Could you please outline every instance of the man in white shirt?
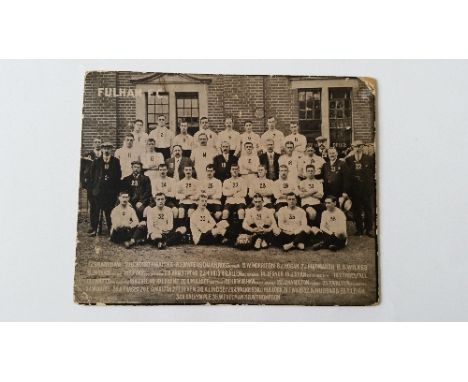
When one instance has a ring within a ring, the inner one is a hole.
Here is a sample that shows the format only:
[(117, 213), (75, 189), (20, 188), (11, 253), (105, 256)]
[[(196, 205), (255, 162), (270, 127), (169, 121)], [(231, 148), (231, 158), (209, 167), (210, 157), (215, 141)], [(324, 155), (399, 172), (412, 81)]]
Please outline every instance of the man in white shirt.
[(225, 126), (225, 130), (218, 133), (218, 151), (221, 152), (221, 148), (220, 146), (221, 142), (229, 142), (230, 146), (230, 154), (233, 155), (239, 156), (240, 150), (241, 150), (240, 145), (240, 133), (233, 129), (233, 117), (226, 117), (224, 122)]
[(327, 196), (325, 199), (326, 210), (322, 214), (320, 227), (320, 231), (316, 231), (314, 241), (319, 241), (311, 247), (315, 250), (326, 248), (335, 251), (344, 248), (347, 243), (347, 237), (346, 216), (340, 209), (336, 207), (336, 198), (333, 196)]
[(167, 247), (181, 243), (183, 240), (183, 236), (186, 232), (186, 227), (180, 227), (174, 230), (174, 218), (171, 209), (165, 205), (165, 195), (160, 192), (155, 195), (155, 207), (147, 207), (146, 216), (147, 236), (149, 243), (155, 246), (159, 249), (163, 249)]
[(150, 132), (149, 137), (154, 139), (156, 144), (155, 147), (156, 151), (161, 153), (166, 161), (170, 156), (170, 152), (173, 145), (174, 134), (166, 125), (166, 117), (163, 115), (159, 115), (157, 121), (158, 125), (155, 129)]
[(288, 175), (289, 179), (293, 182), (297, 182), (299, 174), (299, 168), (300, 158), (294, 150), (294, 143), (291, 141), (287, 141), (285, 144), (285, 154), (281, 155), (278, 161), (279, 165), (280, 166), (284, 165), (288, 167)]
[(233, 164), (231, 167), (231, 178), (227, 179), (223, 183), (223, 194), (226, 198), (222, 218), (226, 220), (233, 216), (236, 212), (239, 220), (243, 220), (245, 216), (245, 212), (246, 204), (245, 198), (248, 190), (247, 185), (244, 179), (239, 176), (239, 168), (238, 164)]
[(273, 182), (273, 193), (276, 200), (275, 206), (275, 210), (278, 211), (283, 207), (287, 206), (287, 195), (291, 193), (298, 194), (297, 187), (297, 182), (293, 182), (289, 179), (288, 174), (288, 166), (282, 165), (279, 170), (279, 179)]
[(181, 121), (179, 126), (180, 130), (180, 134), (176, 135), (173, 141), (173, 146), (178, 145), (182, 146), (182, 155), (188, 158), (191, 156), (191, 153), (194, 146), (194, 138), (189, 134), (188, 133), (188, 123), (185, 121)]
[(306, 150), (304, 154), (299, 161), (299, 177), (303, 178), (303, 179), (307, 177), (306, 169), (307, 165), (312, 164), (315, 168), (315, 174), (316, 178), (320, 179), (322, 177), (321, 170), (324, 164), (325, 164), (325, 160), (321, 157), (317, 155), (314, 150), (313, 144), (309, 143), (306, 146)]
[(153, 138), (149, 138), (147, 141), (147, 148), (145, 152), (141, 154), (141, 161), (143, 166), (144, 174), (149, 177), (152, 183), (157, 177), (158, 173), (159, 165), (164, 163), (164, 158), (162, 154), (155, 151), (155, 142)]
[(214, 178), (214, 167), (211, 163), (206, 166), (206, 178), (200, 182), (200, 192), (205, 193), (208, 197), (207, 203), (207, 207), (210, 212), (214, 217), (216, 221), (220, 220), (222, 216), (222, 206), (221, 202), (222, 192), (222, 182), (218, 179)]
[(252, 241), (254, 249), (258, 250), (262, 248), (266, 248), (273, 243), (281, 231), (277, 225), (272, 209), (265, 208), (263, 205), (264, 203), (262, 195), (256, 193), (253, 197), (253, 201), (254, 207), (246, 210), (245, 218), (242, 224), (242, 228), (249, 233), (253, 235)]
[(267, 119), (267, 124), (268, 128), (266, 132), (261, 136), (261, 144), (263, 152), (265, 152), (267, 146), (266, 144), (269, 139), (273, 140), (274, 144), (274, 151), (278, 154), (282, 154), (283, 147), (284, 141), (284, 134), (280, 130), (276, 129), (276, 119), (273, 115)]
[(297, 207), (297, 202), (296, 195), (292, 192), (287, 195), (287, 206), (281, 208), (278, 212), (278, 227), (282, 230), (278, 238), (278, 243), (282, 245), (284, 250), (287, 251), (295, 247), (298, 249), (303, 250), (308, 240), (307, 234), (309, 234), (311, 230), (307, 223), (307, 219), (305, 211), (301, 208)]
[[(260, 136), (252, 131), (253, 127), (253, 125), (252, 121), (248, 120), (244, 122), (244, 130), (245, 132), (240, 135), (240, 146), (241, 154), (244, 148), (245, 143), (250, 142), (252, 143), (254, 147), (254, 151), (258, 154), (261, 148), (260, 141)], [(240, 154), (235, 154), (239, 157)]]
[(266, 177), (266, 169), (264, 165), (260, 164), (257, 170), (257, 178), (253, 179), (249, 186), (249, 195), (252, 199), (256, 194), (262, 195), (263, 205), (265, 208), (274, 209), (273, 198), (274, 182)]
[(132, 174), (132, 167), (131, 163), (135, 161), (140, 161), (140, 152), (134, 146), (134, 137), (132, 133), (127, 133), (125, 136), (124, 142), (124, 146), (116, 150), (114, 155), (120, 162), (122, 177), (123, 178)]
[(176, 181), (172, 178), (167, 176), (167, 164), (163, 163), (159, 165), (159, 176), (151, 183), (152, 189), (152, 194), (154, 198), (156, 194), (160, 193), (164, 194), (165, 198), (165, 205), (171, 209), (176, 220), (178, 217), (178, 205), (176, 197), (176, 190), (177, 186)]
[(193, 169), (190, 164), (185, 164), (184, 171), (185, 177), (179, 181), (176, 187), (176, 198), (179, 204), (179, 209), (178, 213), (179, 219), (178, 226), (185, 225), (187, 228), (188, 220), (193, 212), (197, 207), (197, 203), (199, 192), (200, 186), (200, 182), (192, 177)]
[(246, 182), (248, 187), (250, 187), (251, 182), (256, 178), (257, 174), (258, 168), (260, 164), (259, 158), (256, 152), (252, 152), (254, 147), (252, 142), (246, 142), (244, 149), (241, 156), (238, 161), (239, 171), (242, 177)]
[(197, 179), (202, 180), (206, 178), (206, 166), (209, 164), (213, 164), (213, 158), (218, 154), (216, 149), (212, 147), (208, 146), (208, 138), (206, 134), (202, 133), (198, 135), (199, 146), (194, 148), (191, 155), (190, 159), (194, 166)]
[(292, 141), (294, 144), (294, 153), (300, 157), (305, 151), (306, 146), (307, 144), (307, 140), (305, 136), (299, 133), (299, 127), (297, 123), (292, 123), (291, 122), (290, 127), (291, 134), (287, 135), (284, 139), (285, 142)]
[(320, 221), (320, 215), (324, 209), (321, 203), (321, 199), (323, 198), (323, 185), (321, 181), (315, 178), (315, 167), (312, 165), (307, 165), (306, 170), (307, 174), (307, 178), (301, 181), (298, 186), (299, 194), (300, 199), (301, 197), (301, 204), (302, 208), (306, 211), (310, 224), (314, 226), (318, 226)]
[(129, 203), (129, 194), (125, 191), (121, 191), (119, 194), (119, 205), (113, 208), (111, 215), (111, 220), (112, 224), (110, 234), (110, 240), (116, 243), (124, 243), (125, 247), (129, 248), (135, 244), (140, 238), (141, 231), (137, 229), (139, 222), (136, 212)]
[(148, 138), (148, 134), (143, 130), (143, 121), (139, 119), (135, 120), (135, 121), (133, 125), (133, 129), (132, 133), (134, 137), (134, 145), (141, 155), (146, 152), (146, 146)]
[(207, 117), (202, 117), (200, 120), (200, 126), (199, 130), (195, 133), (193, 137), (194, 139), (194, 147), (200, 146), (199, 145), (199, 135), (203, 133), (206, 134), (208, 141), (206, 146), (211, 147), (217, 149), (218, 145), (218, 138), (216, 133), (209, 128), (209, 122)]
[(200, 193), (198, 200), (198, 208), (190, 215), (190, 229), (192, 233), (193, 241), (195, 245), (206, 245), (219, 244), (224, 239), (229, 223), (224, 220), (218, 223), (216, 223), (207, 208), (207, 204), (208, 196), (204, 193)]

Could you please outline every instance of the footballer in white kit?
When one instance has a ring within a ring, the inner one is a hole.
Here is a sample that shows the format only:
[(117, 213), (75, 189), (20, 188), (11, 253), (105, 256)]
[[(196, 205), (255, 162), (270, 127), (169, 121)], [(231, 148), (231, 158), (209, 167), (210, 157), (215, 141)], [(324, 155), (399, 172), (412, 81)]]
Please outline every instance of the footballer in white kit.
[(248, 120), (244, 122), (244, 128), (245, 132), (240, 135), (240, 147), (241, 153), (235, 155), (237, 156), (241, 155), (241, 154), (244, 149), (244, 147), (245, 143), (250, 142), (252, 143), (254, 148), (254, 152), (258, 153), (261, 148), (260, 139), (261, 141), (260, 136), (252, 131), (253, 127), (252, 121)]
[(147, 142), (147, 148), (145, 152), (141, 154), (141, 161), (143, 166), (144, 174), (150, 178), (151, 182), (158, 176), (159, 165), (165, 163), (163, 155), (160, 153), (155, 151), (155, 142), (153, 138), (149, 138)]
[(306, 169), (307, 175), (306, 179), (300, 181), (298, 186), (299, 196), (301, 199), (301, 206), (306, 212), (309, 219), (313, 225), (318, 225), (320, 221), (319, 217), (324, 208), (321, 203), (321, 199), (324, 197), (323, 190), (323, 183), (319, 180), (315, 178), (315, 167), (312, 165), (307, 165)]
[(155, 129), (150, 132), (149, 137), (154, 139), (156, 144), (155, 147), (157, 152), (159, 152), (163, 154), (165, 161), (170, 157), (170, 150), (173, 145), (174, 134), (166, 125), (166, 119), (165, 115), (159, 115), (157, 121), (158, 125)]
[(279, 166), (285, 165), (284, 166), (288, 167), (288, 175), (289, 179), (293, 182), (297, 182), (299, 175), (300, 158), (294, 151), (294, 143), (290, 141), (285, 143), (285, 151), (287, 152), (279, 157), (278, 162)]
[(140, 154), (137, 148), (133, 147), (134, 138), (132, 133), (127, 133), (125, 137), (124, 143), (123, 147), (116, 150), (114, 155), (120, 162), (122, 177), (123, 178), (132, 174), (132, 167), (131, 163), (135, 161), (140, 161)]
[(207, 146), (217, 149), (218, 147), (218, 138), (216, 133), (210, 129), (209, 130), (209, 125), (208, 118), (204, 117), (203, 116), (200, 120), (200, 126), (199, 130), (195, 133), (193, 137), (194, 139), (194, 147), (196, 147), (200, 145), (199, 140), (199, 135), (203, 133), (207, 136)]
[(290, 129), (291, 133), (284, 138), (284, 142), (286, 142), (290, 141), (294, 143), (294, 152), (299, 156), (301, 156), (305, 151), (306, 146), (307, 144), (307, 140), (305, 136), (299, 133), (299, 128), (297, 123), (291, 123), (290, 125)]
[(288, 177), (288, 166), (282, 165), (279, 169), (279, 178), (273, 184), (273, 190), (274, 196), (276, 200), (275, 207), (276, 211), (283, 207), (287, 205), (287, 195), (292, 193), (297, 195), (298, 191), (297, 190), (297, 182), (291, 181)]
[(318, 241), (311, 247), (315, 250), (326, 248), (335, 251), (345, 247), (347, 243), (347, 237), (346, 216), (336, 205), (336, 197), (331, 195), (325, 197), (326, 210), (322, 213), (320, 227), (320, 231), (315, 234), (314, 241)]
[(249, 186), (249, 196), (253, 199), (254, 195), (258, 194), (262, 196), (263, 205), (267, 208), (274, 208), (273, 203), (273, 198), (274, 182), (266, 177), (266, 169), (264, 165), (259, 165), (257, 171), (257, 177), (252, 180)]
[(221, 146), (220, 148), (222, 142), (229, 142), (230, 146), (230, 151), (231, 155), (234, 155), (238, 156), (241, 149), (240, 144), (240, 133), (233, 129), (233, 119), (230, 117), (225, 117), (225, 130), (218, 133), (218, 145), (217, 147), (219, 152), (221, 152)]
[(244, 149), (241, 156), (238, 161), (239, 168), (239, 172), (242, 177), (246, 181), (248, 188), (251, 182), (256, 178), (257, 174), (258, 168), (260, 164), (259, 158), (256, 152), (253, 151), (254, 145), (250, 142), (246, 142)]
[(295, 247), (302, 250), (304, 249), (307, 242), (309, 241), (307, 236), (310, 232), (310, 228), (307, 224), (306, 212), (301, 208), (297, 207), (297, 202), (296, 195), (292, 192), (287, 195), (287, 206), (281, 208), (277, 213), (278, 219), (278, 227), (282, 230), (278, 237), (278, 241), (286, 251)]
[(148, 138), (148, 134), (143, 130), (143, 121), (139, 119), (137, 119), (134, 123), (134, 128), (132, 132), (132, 133), (134, 137), (134, 145), (136, 149), (140, 152), (140, 155), (144, 153), (146, 150), (146, 146)]
[(207, 207), (210, 212), (214, 215), (215, 220), (219, 221), (222, 216), (222, 207), (221, 200), (223, 189), (222, 182), (218, 179), (214, 178), (214, 167), (212, 164), (208, 164), (206, 168), (206, 178), (200, 181), (200, 192), (206, 194), (208, 198), (207, 203)]
[(213, 159), (218, 153), (214, 148), (207, 145), (208, 143), (207, 134), (201, 133), (198, 138), (200, 145), (194, 148), (190, 158), (194, 166), (197, 178), (200, 180), (206, 178), (206, 166), (209, 164), (213, 164)]
[(276, 118), (272, 116), (268, 118), (267, 123), (268, 127), (267, 131), (262, 134), (261, 139), (261, 144), (263, 152), (266, 152), (267, 144), (267, 140), (273, 140), (274, 144), (274, 151), (278, 154), (282, 154), (283, 147), (284, 141), (284, 134), (280, 130), (276, 129)]
[(228, 219), (233, 213), (237, 212), (238, 216), (240, 220), (244, 219), (245, 213), (246, 203), (245, 198), (247, 195), (248, 188), (247, 187), (246, 181), (239, 176), (239, 167), (236, 163), (231, 166), (231, 178), (226, 179), (223, 183), (223, 194), (226, 198), (222, 219)]
[(304, 155), (300, 158), (299, 163), (299, 175), (302, 179), (307, 177), (306, 170), (307, 165), (312, 164), (315, 168), (315, 175), (317, 178), (321, 178), (321, 170), (324, 164), (325, 164), (325, 160), (320, 156), (316, 155), (315, 150), (312, 143), (308, 143)]
[(191, 155), (192, 150), (194, 146), (194, 139), (188, 132), (188, 124), (186, 121), (182, 121), (179, 126), (180, 128), (180, 134), (176, 135), (173, 141), (172, 146), (173, 148), (176, 144), (182, 147), (182, 152), (183, 156), (188, 157), (192, 156)]

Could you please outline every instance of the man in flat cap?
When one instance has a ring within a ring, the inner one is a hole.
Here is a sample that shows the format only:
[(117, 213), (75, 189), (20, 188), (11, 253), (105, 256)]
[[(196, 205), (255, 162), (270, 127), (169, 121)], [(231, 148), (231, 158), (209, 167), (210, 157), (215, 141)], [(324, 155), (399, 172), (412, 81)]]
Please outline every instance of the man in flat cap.
[(122, 178), (120, 190), (128, 192), (130, 203), (134, 208), (139, 219), (142, 220), (144, 209), (149, 205), (151, 197), (151, 183), (150, 178), (142, 173), (142, 163), (139, 161), (134, 161), (131, 163), (132, 169), (132, 174)]
[(113, 144), (109, 142), (104, 142), (101, 146), (102, 156), (96, 159), (92, 162), (89, 179), (90, 207), (90, 215), (91, 227), (89, 231), (90, 236), (95, 236), (100, 225), (100, 219), (102, 225), (102, 215), (105, 216), (109, 231), (111, 227), (111, 212), (116, 203), (119, 190), (119, 186), (121, 177), (120, 161), (112, 155)]
[(365, 233), (370, 237), (374, 237), (374, 211), (375, 189), (375, 163), (373, 158), (363, 153), (363, 142), (360, 140), (355, 140), (352, 145), (354, 153), (346, 158), (346, 170), (347, 174), (345, 182), (345, 191), (350, 197), (352, 201), (352, 210), (356, 226), (356, 235), (361, 235)]

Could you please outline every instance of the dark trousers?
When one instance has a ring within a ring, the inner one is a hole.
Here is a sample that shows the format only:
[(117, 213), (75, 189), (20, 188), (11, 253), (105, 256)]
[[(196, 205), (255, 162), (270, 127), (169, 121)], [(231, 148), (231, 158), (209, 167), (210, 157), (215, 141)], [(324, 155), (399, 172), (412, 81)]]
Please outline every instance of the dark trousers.
[(155, 151), (161, 153), (163, 155), (164, 159), (165, 160), (169, 159), (171, 155), (170, 148), (171, 147), (166, 147), (168, 148), (155, 148)]
[(252, 243), (254, 243), (259, 239), (265, 240), (270, 246), (275, 240), (275, 235), (270, 231), (271, 232), (263, 233), (256, 233), (252, 235)]
[(210, 229), (210, 231), (201, 234), (200, 239), (198, 245), (209, 245), (218, 244), (222, 241), (223, 237), (220, 235), (214, 236)]
[(136, 241), (141, 239), (144, 238), (144, 234), (140, 228), (140, 227), (131, 228), (129, 227), (121, 227), (123, 228), (118, 228), (113, 230), (111, 236), (111, 241), (115, 242), (116, 243), (120, 243), (131, 240), (132, 238)]
[(192, 150), (182, 150), (182, 156), (189, 158), (190, 158)]
[(345, 247), (346, 243), (346, 238), (339, 238), (334, 234), (330, 234), (323, 232), (319, 232), (318, 234), (314, 235), (312, 240), (313, 244), (320, 242), (321, 242), (327, 247), (331, 245), (334, 245), (340, 249)]
[[(96, 196), (90, 195), (90, 215), (91, 227), (94, 231), (98, 230), (100, 214), (100, 211), (104, 211), (103, 212), (102, 220), (105, 217), (107, 226), (110, 231), (111, 225), (111, 220), (110, 218), (111, 212), (115, 205), (116, 201), (116, 195), (112, 195)], [(101, 228), (102, 226), (102, 221), (101, 222)]]
[(174, 245), (181, 244), (183, 240), (183, 234), (179, 232), (171, 231), (171, 232), (164, 234), (162, 234), (162, 238), (158, 239), (153, 239), (149, 238), (148, 241), (151, 244), (157, 246), (160, 242), (163, 243), (168, 246), (172, 246)]
[(136, 203), (132, 204), (133, 208), (134, 208), (136, 213), (139, 220), (140, 221), (144, 220), (143, 219), (143, 213), (145, 209), (147, 206), (143, 204), (140, 208), (138, 208), (136, 207)]
[[(353, 215), (355, 222), (357, 232), (362, 232), (364, 229), (369, 232), (372, 232), (373, 228), (374, 215), (373, 200), (372, 195), (352, 195), (352, 209)], [(362, 215), (364, 214), (364, 220)]]
[(296, 235), (291, 235), (284, 232), (282, 232), (278, 235), (277, 240), (278, 245), (284, 245), (292, 242), (295, 246), (296, 245), (300, 243), (306, 244), (308, 240), (307, 234), (306, 233), (302, 231), (302, 232)]

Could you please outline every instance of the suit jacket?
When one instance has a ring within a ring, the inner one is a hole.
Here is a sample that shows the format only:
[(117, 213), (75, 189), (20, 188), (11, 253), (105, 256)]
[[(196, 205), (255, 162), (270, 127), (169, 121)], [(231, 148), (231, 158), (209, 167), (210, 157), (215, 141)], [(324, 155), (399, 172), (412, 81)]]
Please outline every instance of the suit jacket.
[[(172, 177), (174, 177), (174, 171), (178, 171), (179, 175), (179, 179), (185, 178), (184, 177), (184, 167), (186, 164), (194, 166), (192, 162), (189, 158), (182, 156), (181, 159), (178, 169), (175, 169), (175, 158), (173, 157), (169, 158), (166, 160), (166, 164), (168, 168), (168, 171), (167, 176)], [(195, 173), (192, 175), (196, 175)]]
[(114, 197), (118, 194), (119, 190), (121, 175), (120, 161), (111, 155), (108, 165), (107, 163), (107, 170), (105, 167), (106, 165), (102, 157), (97, 158), (92, 162), (89, 179), (89, 190), (93, 196), (103, 196)]
[(146, 206), (149, 204), (151, 196), (152, 189), (151, 188), (151, 182), (149, 177), (145, 175), (141, 174), (137, 177), (132, 174), (128, 176), (123, 178), (121, 182), (121, 191), (125, 191), (129, 193), (130, 198), (130, 202), (135, 208), (136, 203), (140, 202)]
[(219, 154), (213, 158), (213, 164), (215, 173), (214, 176), (222, 182), (227, 179), (231, 177), (230, 169), (232, 165), (238, 163), (238, 158), (232, 154), (228, 154), (228, 160), (226, 161), (223, 154)]
[(346, 169), (345, 190), (348, 194), (356, 196), (363, 195), (369, 195), (373, 193), (375, 188), (375, 163), (373, 157), (363, 154), (362, 155), (361, 160), (357, 161), (354, 155), (346, 158)]
[(346, 162), (341, 159), (337, 159), (332, 167), (331, 162), (325, 162), (321, 169), (321, 173), (323, 180), (324, 192), (325, 196), (328, 195), (332, 195), (336, 197), (340, 197), (344, 191), (345, 187), (346, 167)]
[(274, 153), (274, 174), (270, 174), (269, 163), (268, 157), (268, 153), (264, 152), (259, 156), (260, 164), (264, 165), (266, 167), (267, 171), (267, 178), (275, 180), (279, 178), (279, 165), (278, 161), (280, 157), (280, 154)]

